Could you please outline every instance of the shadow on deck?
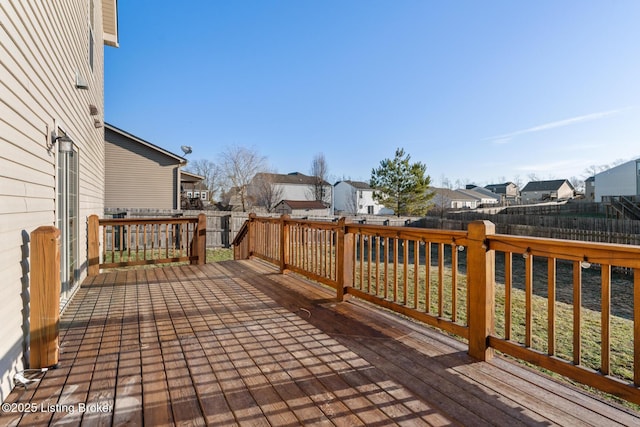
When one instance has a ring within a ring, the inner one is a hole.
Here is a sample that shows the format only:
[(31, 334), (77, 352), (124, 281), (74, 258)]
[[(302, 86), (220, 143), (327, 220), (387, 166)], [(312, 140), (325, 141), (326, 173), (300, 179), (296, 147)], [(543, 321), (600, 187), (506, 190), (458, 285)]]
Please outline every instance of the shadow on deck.
[(330, 425), (640, 425), (640, 415), (622, 409), (498, 357), (490, 362), (477, 362), (466, 354), (466, 345), (435, 331), (353, 301), (336, 303), (331, 292), (295, 275), (280, 275), (275, 268), (256, 260), (104, 273), (86, 281), (62, 317), (60, 368), (46, 372), (38, 384), (14, 390), (5, 403), (15, 403), (15, 411), (2, 414), (0, 424), (33, 426), (59, 423), (67, 425), (267, 425), (290, 426), (317, 424)]

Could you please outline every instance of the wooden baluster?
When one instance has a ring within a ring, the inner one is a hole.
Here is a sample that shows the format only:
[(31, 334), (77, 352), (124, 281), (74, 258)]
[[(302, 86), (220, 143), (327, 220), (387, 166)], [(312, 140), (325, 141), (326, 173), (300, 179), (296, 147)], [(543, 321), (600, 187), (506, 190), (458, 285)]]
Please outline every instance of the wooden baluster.
[(451, 300), (452, 298), (451, 307), (451, 313), (452, 311), (451, 319), (453, 322), (457, 322), (457, 281), (458, 259), (458, 249), (457, 245), (453, 244), (451, 246), (452, 255), (451, 258)]
[(525, 263), (525, 346), (531, 348), (533, 331), (533, 255), (529, 253), (530, 254), (526, 254)]
[(512, 265), (513, 257), (511, 252), (505, 252), (505, 322), (505, 328), (504, 335), (506, 340), (511, 340), (512, 322)]
[(556, 304), (556, 258), (548, 258), (547, 262), (548, 264), (547, 270), (548, 274), (548, 290), (547, 294), (548, 308), (548, 355), (555, 355), (556, 335), (555, 333), (556, 329), (556, 316), (555, 312)]
[(581, 364), (581, 290), (582, 274), (580, 261), (574, 261), (573, 264), (573, 362), (576, 366)]
[(602, 282), (601, 299), (601, 373), (604, 375), (609, 375), (610, 371), (610, 329), (611, 297), (611, 266), (604, 263), (601, 267), (601, 278)]

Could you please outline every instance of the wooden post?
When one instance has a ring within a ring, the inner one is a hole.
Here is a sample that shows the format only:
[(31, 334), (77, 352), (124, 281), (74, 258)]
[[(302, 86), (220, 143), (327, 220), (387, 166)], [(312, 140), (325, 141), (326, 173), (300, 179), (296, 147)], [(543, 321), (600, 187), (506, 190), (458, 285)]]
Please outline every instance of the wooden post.
[(494, 351), (489, 345), (489, 336), (494, 333), (495, 325), (494, 313), (495, 309), (495, 252), (489, 249), (486, 237), (495, 233), (495, 225), (488, 221), (474, 221), (469, 224), (468, 229), (467, 281), (469, 304), (468, 320), (469, 334), (469, 355), (483, 361), (489, 360), (494, 356)]
[(198, 220), (193, 240), (193, 251), (195, 256), (197, 256), (197, 260), (191, 262), (191, 264), (202, 265), (206, 264), (206, 223), (207, 219), (205, 214), (198, 214)]
[(286, 272), (289, 261), (289, 226), (287, 222), (290, 218), (290, 216), (286, 214), (282, 214), (280, 218), (280, 249), (279, 253), (280, 269), (280, 273), (282, 274)]
[(337, 296), (337, 301), (344, 301), (345, 297), (348, 292), (347, 288), (353, 285), (353, 272), (354, 265), (353, 261), (354, 237), (353, 233), (346, 233), (346, 220), (343, 216), (338, 222), (339, 227), (337, 235), (337, 242), (336, 246), (337, 254), (337, 279), (338, 283)]
[(88, 219), (88, 227), (87, 231), (88, 237), (88, 276), (95, 276), (99, 274), (100, 255), (99, 238), (99, 219), (97, 215), (90, 215)]
[(35, 369), (54, 366), (58, 363), (59, 351), (59, 310), (61, 283), (60, 274), (60, 231), (52, 226), (43, 226), (38, 228), (31, 233), (30, 257), (30, 326), (30, 367)]
[(250, 259), (255, 251), (255, 237), (256, 239), (255, 232), (256, 234), (255, 225), (255, 219), (257, 215), (254, 213), (250, 213), (248, 221), (248, 231), (247, 235), (248, 241), (247, 246), (248, 244), (248, 254), (247, 259)]

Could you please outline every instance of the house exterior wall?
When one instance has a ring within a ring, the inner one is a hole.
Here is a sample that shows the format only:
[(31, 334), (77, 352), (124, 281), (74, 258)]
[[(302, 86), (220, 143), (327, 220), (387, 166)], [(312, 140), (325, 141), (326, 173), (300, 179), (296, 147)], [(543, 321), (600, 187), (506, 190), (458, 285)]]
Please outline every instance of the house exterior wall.
[(595, 202), (601, 202), (603, 196), (627, 196), (640, 194), (640, 159), (636, 159), (625, 163), (599, 173), (595, 175)]
[(454, 209), (461, 209), (468, 208), (473, 209), (477, 208), (477, 204), (478, 204), (477, 200), (451, 200), (450, 207)]
[(293, 209), (289, 206), (281, 202), (274, 210), (275, 213), (282, 214), (287, 214), (293, 217), (326, 217), (330, 216), (330, 208), (322, 209)]
[(151, 148), (138, 143), (119, 133), (107, 128), (105, 132), (105, 151), (107, 162), (105, 177), (106, 182), (105, 195), (105, 209), (132, 208), (179, 209), (179, 162)]
[(556, 198), (559, 199), (570, 199), (574, 198), (574, 189), (570, 186), (568, 182), (565, 182), (558, 190), (556, 193)]
[[(281, 189), (281, 200), (290, 200), (311, 201), (315, 200), (312, 186), (307, 184), (292, 184), (274, 183), (274, 187), (277, 189)], [(330, 186), (324, 186), (325, 190), (326, 198), (325, 202), (330, 203), (332, 187)]]
[(558, 187), (559, 188), (553, 189), (543, 189), (535, 191), (521, 191), (521, 199), (524, 203), (537, 202), (549, 200), (570, 199), (574, 197), (574, 191), (567, 180)]
[[(48, 148), (59, 130), (63, 131), (73, 140), (79, 163), (78, 197), (79, 241), (78, 265), (76, 287), (86, 275), (86, 219), (90, 214), (102, 214), (104, 206), (104, 158), (103, 129), (94, 127), (94, 119), (89, 112), (90, 103), (99, 109), (97, 119), (103, 121), (103, 42), (101, 0), (94, 0), (94, 17), (89, 17), (89, 1), (59, 0), (50, 2), (38, 1), (3, 1), (0, 7), (0, 127), (0, 268), (2, 309), (0, 313), (0, 400), (4, 400), (10, 390), (13, 374), (23, 368), (28, 349), (29, 309), (27, 304), (29, 292), (29, 234), (42, 225), (57, 226), (57, 166), (60, 155), (56, 148)], [(89, 28), (92, 22), (94, 30), (93, 69), (89, 59)], [(88, 89), (76, 89), (76, 72), (87, 82)]]
[(518, 189), (517, 185), (513, 183), (510, 183), (506, 186), (505, 191), (505, 196), (508, 198), (516, 198), (518, 195)]
[(371, 189), (359, 189), (347, 182), (341, 181), (334, 186), (334, 209), (339, 212), (344, 212), (350, 214), (364, 215), (369, 214), (377, 215), (384, 214), (393, 214), (392, 210), (386, 208), (373, 198), (374, 191)]

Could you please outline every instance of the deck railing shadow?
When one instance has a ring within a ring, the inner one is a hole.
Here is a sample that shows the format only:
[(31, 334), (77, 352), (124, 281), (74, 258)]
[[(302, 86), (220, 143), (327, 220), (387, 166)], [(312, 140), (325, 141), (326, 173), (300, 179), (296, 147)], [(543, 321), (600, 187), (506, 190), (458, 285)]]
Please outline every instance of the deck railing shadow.
[[(484, 420), (488, 423), (509, 424), (514, 419), (520, 419), (528, 425), (551, 425), (546, 422), (540, 422), (527, 416), (523, 407), (504, 404), (487, 388), (472, 385), (455, 371), (473, 367), (478, 361), (468, 355), (462, 342), (454, 349), (450, 340), (438, 341), (437, 337), (429, 335), (427, 346), (417, 337), (413, 341), (419, 345), (410, 345), (403, 342), (407, 337), (394, 330), (387, 321), (376, 319), (379, 323), (362, 321), (368, 309), (362, 305), (336, 306), (336, 302), (325, 298), (309, 297), (296, 291), (293, 286), (284, 288), (275, 277), (264, 280), (264, 274), (251, 282), (258, 290), (296, 314), (302, 319), (322, 331), (343, 346), (345, 352), (352, 352), (367, 361), (379, 361), (380, 367), (375, 362), (359, 369), (347, 368), (339, 374), (347, 379), (353, 377), (353, 383), (365, 388), (366, 382), (379, 383), (391, 376), (401, 384), (419, 395), (434, 397), (447, 414), (455, 414), (459, 421), (472, 420), (479, 422), (478, 414), (483, 413), (482, 406), (488, 405), (498, 409), (492, 416), (505, 417), (501, 419)], [(419, 351), (416, 347), (429, 348), (432, 353)], [(298, 307), (303, 307), (307, 311), (300, 311)], [(442, 347), (447, 350), (442, 355)]]
[[(333, 287), (338, 301), (353, 296), (452, 333), (466, 340), (468, 354), (478, 360), (490, 360), (496, 350), (549, 370), (640, 405), (640, 323), (628, 319), (640, 319), (640, 247), (636, 246), (495, 234), (495, 225), (487, 221), (473, 221), (466, 231), (456, 231), (350, 224), (343, 219), (337, 222), (295, 220), (285, 215), (279, 218), (262, 218), (252, 214), (233, 242), (235, 259), (259, 258), (278, 266), (281, 273), (291, 271)], [(633, 299), (632, 316), (622, 319), (612, 314), (612, 272), (618, 269), (627, 272), (627, 286)], [(600, 283), (583, 283), (582, 272), (584, 268), (594, 268), (600, 272)], [(597, 326), (592, 325), (593, 300), (589, 302), (590, 310), (584, 308), (583, 297), (587, 294), (597, 294)], [(625, 337), (619, 338), (613, 329), (625, 321)], [(571, 275), (559, 274), (559, 263), (570, 265)], [(560, 302), (557, 291), (569, 288), (570, 297)], [(595, 328), (597, 337), (595, 345), (586, 334)], [(545, 260), (546, 266), (540, 273), (539, 260)], [(501, 283), (496, 283), (496, 271), (498, 267)], [(515, 263), (514, 258), (523, 259), (525, 263)], [(625, 347), (622, 356), (618, 347)], [(518, 264), (524, 264), (520, 273)]]

